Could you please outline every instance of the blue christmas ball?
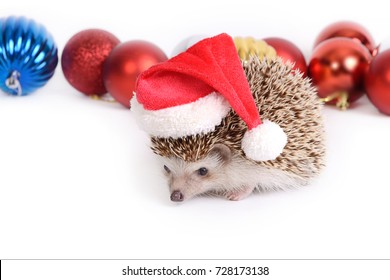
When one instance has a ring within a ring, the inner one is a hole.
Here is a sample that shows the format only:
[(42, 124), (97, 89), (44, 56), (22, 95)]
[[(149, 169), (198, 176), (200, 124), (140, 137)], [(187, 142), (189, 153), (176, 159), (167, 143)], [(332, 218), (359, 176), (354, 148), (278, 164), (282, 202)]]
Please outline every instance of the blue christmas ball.
[(12, 17), (0, 18), (0, 89), (7, 93), (14, 95), (26, 95), (45, 85), (53, 75), (58, 62), (57, 47), (52, 37), (43, 26), (30, 19), (23, 17)]

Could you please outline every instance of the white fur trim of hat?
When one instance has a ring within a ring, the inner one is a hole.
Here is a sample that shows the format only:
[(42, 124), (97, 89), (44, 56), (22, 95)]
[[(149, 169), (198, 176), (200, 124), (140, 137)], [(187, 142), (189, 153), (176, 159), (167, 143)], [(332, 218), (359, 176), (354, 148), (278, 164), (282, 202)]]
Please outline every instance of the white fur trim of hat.
[(145, 110), (142, 104), (138, 103), (137, 98), (133, 97), (131, 100), (131, 106), (133, 113), (137, 116), (136, 119), (140, 127), (152, 136), (166, 138), (170, 137), (177, 138), (192, 135), (207, 133), (213, 131), (217, 125), (221, 123), (223, 118), (227, 116), (231, 108), (229, 102), (220, 94), (214, 92), (195, 101), (187, 104), (152, 111), (150, 110)]

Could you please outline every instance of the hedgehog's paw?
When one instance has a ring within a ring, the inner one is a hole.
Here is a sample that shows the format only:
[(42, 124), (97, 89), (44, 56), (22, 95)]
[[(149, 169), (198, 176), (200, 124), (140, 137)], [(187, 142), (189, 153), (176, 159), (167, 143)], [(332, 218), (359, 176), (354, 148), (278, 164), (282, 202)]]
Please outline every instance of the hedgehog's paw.
[(228, 199), (233, 201), (237, 201), (245, 198), (251, 194), (253, 192), (254, 188), (255, 187), (250, 187), (246, 186), (239, 189), (231, 190), (233, 191), (228, 191), (225, 193), (225, 197)]

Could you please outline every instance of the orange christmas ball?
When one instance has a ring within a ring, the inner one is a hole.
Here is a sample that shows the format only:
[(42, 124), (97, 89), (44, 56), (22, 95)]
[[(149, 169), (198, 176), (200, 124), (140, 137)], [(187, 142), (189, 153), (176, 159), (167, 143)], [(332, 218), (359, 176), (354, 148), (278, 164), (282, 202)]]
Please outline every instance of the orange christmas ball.
[(103, 82), (103, 78), (102, 74), (103, 68), (103, 64), (113, 48), (120, 42), (114, 35), (106, 31), (98, 29), (88, 29), (75, 34), (66, 44), (62, 54), (61, 61), (62, 68), (64, 75), (67, 80), (74, 88), (88, 96), (93, 95), (102, 95), (107, 92)]
[(122, 43), (115, 47), (105, 62), (103, 76), (105, 86), (114, 99), (126, 107), (130, 108), (130, 99), (132, 98), (136, 83), (137, 78), (140, 73), (146, 70), (153, 65), (167, 60), (167, 57), (163, 51), (158, 47), (150, 42), (137, 40)]

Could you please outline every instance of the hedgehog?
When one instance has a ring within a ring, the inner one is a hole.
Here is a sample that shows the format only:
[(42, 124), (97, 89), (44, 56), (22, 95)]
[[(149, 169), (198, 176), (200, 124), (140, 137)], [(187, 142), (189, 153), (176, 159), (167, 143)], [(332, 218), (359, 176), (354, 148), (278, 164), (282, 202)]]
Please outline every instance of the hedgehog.
[(317, 97), (315, 89), (308, 78), (303, 78), (301, 73), (293, 70), (292, 65), (284, 63), (279, 58), (270, 60), (254, 57), (242, 64), (252, 93), (261, 116), (280, 125), (288, 137), (288, 141), (282, 153), (275, 160), (271, 160), (258, 162), (247, 158), (241, 147), (242, 138), (247, 129), (245, 124), (232, 109), (218, 126), (212, 132), (176, 138), (151, 137), (151, 149), (162, 161), (163, 171), (167, 178), (170, 191), (170, 197), (172, 201), (183, 201), (196, 196), (207, 194), (223, 196), (230, 200), (239, 200), (245, 198), (255, 190), (265, 191), (295, 188), (306, 185), (320, 172), (324, 165), (325, 148), (324, 141), (324, 130), (321, 110), (323, 105)]

